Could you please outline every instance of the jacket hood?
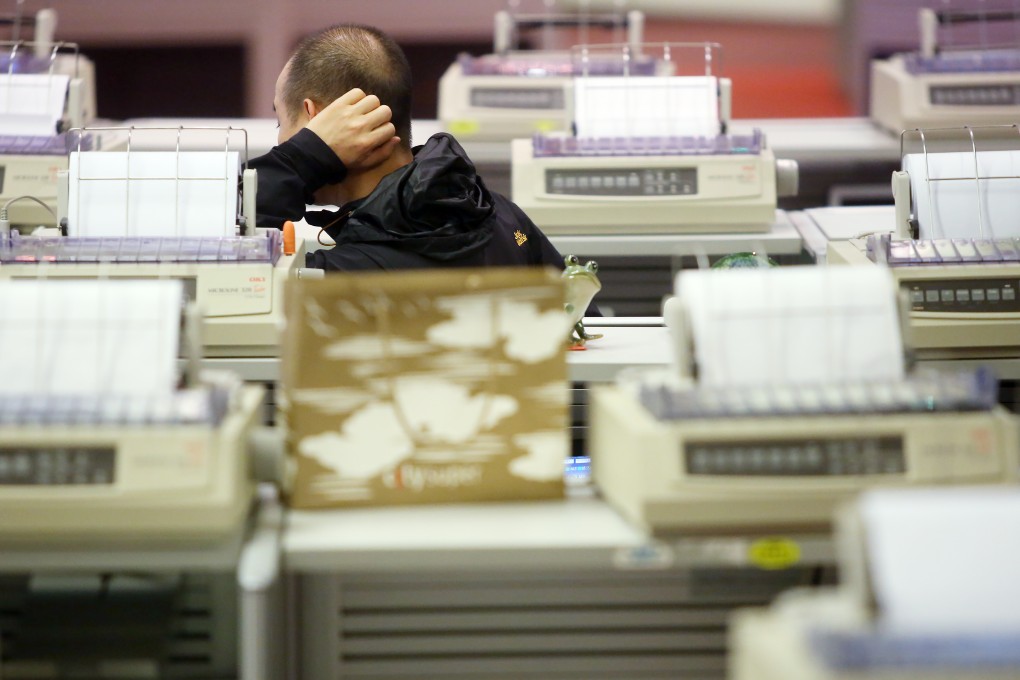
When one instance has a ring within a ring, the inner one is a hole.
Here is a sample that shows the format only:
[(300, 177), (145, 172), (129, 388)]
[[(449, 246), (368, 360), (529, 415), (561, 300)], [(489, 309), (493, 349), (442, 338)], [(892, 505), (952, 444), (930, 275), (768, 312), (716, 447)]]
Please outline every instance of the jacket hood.
[(495, 228), (493, 199), (463, 149), (451, 135), (441, 133), (433, 136), (423, 145), (414, 149), (414, 157), (411, 163), (387, 175), (370, 195), (345, 207), (351, 213), (343, 224), (327, 230), (337, 243), (384, 243), (437, 260), (452, 260), (483, 248), (491, 238)]

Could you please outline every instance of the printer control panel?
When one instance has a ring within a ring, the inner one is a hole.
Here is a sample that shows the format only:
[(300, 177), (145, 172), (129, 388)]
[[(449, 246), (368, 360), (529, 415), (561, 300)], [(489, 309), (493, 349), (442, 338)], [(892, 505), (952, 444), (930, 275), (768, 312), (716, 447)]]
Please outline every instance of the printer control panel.
[(688, 441), (683, 449), (683, 463), (688, 476), (748, 476), (763, 477), (875, 475), (903, 475), (906, 469), (903, 437), (874, 436), (872, 437), (813, 438), (780, 440), (714, 441)]
[(997, 313), (1020, 313), (1020, 280), (1013, 278), (990, 278), (964, 279), (950, 278), (948, 279), (916, 280), (906, 281), (902, 284), (908, 294), (912, 311), (920, 312)]
[(929, 103), (934, 106), (1015, 106), (1020, 104), (1020, 84), (985, 83), (985, 84), (951, 85), (938, 85), (929, 87)]
[(546, 193), (555, 195), (628, 196), (673, 196), (694, 195), (698, 193), (697, 169), (693, 167), (617, 168), (549, 169), (545, 173)]
[(7, 485), (16, 486), (109, 485), (114, 483), (115, 448), (111, 447), (53, 446), (36, 447), (32, 446), (0, 446), (0, 486)]
[(470, 106), (477, 108), (561, 110), (565, 108), (564, 90), (562, 86), (554, 87), (536, 87), (522, 88), (506, 87), (502, 88), (494, 87), (475, 87), (470, 90)]

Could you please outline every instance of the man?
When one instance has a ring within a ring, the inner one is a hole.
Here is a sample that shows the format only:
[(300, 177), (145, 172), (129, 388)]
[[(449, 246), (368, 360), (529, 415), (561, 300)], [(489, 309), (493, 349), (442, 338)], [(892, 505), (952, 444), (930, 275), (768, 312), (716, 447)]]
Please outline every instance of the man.
[[(302, 41), (277, 81), (274, 105), (280, 123), (279, 146), (250, 164), (259, 171), (258, 225), (280, 227), (284, 221), (305, 218), (309, 224), (322, 227), (337, 246), (308, 254), (308, 266), (331, 270), (401, 269), (446, 266), (533, 265), (563, 266), (563, 258), (530, 219), (506, 197), (488, 191), (465, 152), (451, 135), (438, 134), (413, 151), (410, 144), (411, 106), (411, 73), (405, 55), (391, 38), (375, 28), (339, 24)], [(340, 211), (305, 211), (305, 203), (337, 205)]]

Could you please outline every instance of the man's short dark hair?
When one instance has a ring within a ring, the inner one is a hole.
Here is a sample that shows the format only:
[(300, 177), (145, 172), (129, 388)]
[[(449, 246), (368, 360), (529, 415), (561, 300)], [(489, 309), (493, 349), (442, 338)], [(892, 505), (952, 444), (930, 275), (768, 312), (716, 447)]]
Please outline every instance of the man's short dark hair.
[(282, 89), (282, 101), (290, 116), (301, 110), (302, 102), (307, 98), (324, 107), (351, 89), (360, 88), (367, 94), (373, 94), (392, 110), (392, 121), (404, 147), (410, 149), (412, 86), (410, 66), (404, 53), (392, 38), (374, 27), (352, 24), (340, 24), (328, 28), (301, 41), (290, 61), (289, 72)]

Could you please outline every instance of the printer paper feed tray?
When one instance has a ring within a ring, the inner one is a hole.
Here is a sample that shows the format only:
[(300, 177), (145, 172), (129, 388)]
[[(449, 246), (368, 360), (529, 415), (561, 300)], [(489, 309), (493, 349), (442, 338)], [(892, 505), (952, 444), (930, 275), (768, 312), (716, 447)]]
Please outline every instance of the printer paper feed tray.
[(736, 134), (667, 136), (583, 137), (535, 134), (532, 142), (534, 157), (581, 156), (636, 156), (747, 155), (758, 154), (765, 147), (764, 136), (758, 128), (750, 134)]
[(108, 262), (113, 263), (206, 262), (267, 263), (275, 265), (280, 256), (282, 237), (278, 229), (261, 236), (239, 237), (113, 237), (98, 238), (74, 237), (49, 239), (23, 238), (13, 233), (9, 238), (0, 238), (0, 265), (51, 263), (56, 264)]
[(1000, 263), (1014, 263), (1020, 261), (1020, 238), (976, 239), (957, 238), (949, 239), (893, 240), (889, 234), (869, 235), (866, 246), (868, 257), (873, 261), (879, 263), (883, 262), (893, 267), (919, 265), (963, 265)]
[(26, 425), (60, 425), (149, 426), (204, 424), (218, 425), (228, 410), (229, 392), (221, 389), (184, 389), (172, 393), (141, 397), (134, 395), (112, 394), (62, 395), (0, 395), (0, 427)]
[(810, 644), (828, 666), (840, 669), (861, 671), (867, 669), (876, 670), (882, 668), (940, 669), (944, 672), (949, 669), (966, 670), (1020, 667), (1020, 632), (991, 634), (925, 635), (886, 634), (879, 632), (853, 632), (812, 630), (809, 634)]
[[(65, 132), (57, 135), (41, 136), (0, 134), (0, 154), (11, 155), (49, 155), (64, 156), (70, 151), (71, 145)], [(75, 145), (85, 150), (92, 149), (92, 135), (83, 135), (80, 140), (75, 136)]]
[(667, 386), (642, 385), (639, 397), (645, 408), (660, 420), (677, 420), (695, 418), (734, 418), (772, 416), (803, 416), (818, 415), (945, 412), (990, 410), (997, 403), (998, 381), (989, 369), (981, 367), (972, 372), (917, 372), (899, 381), (881, 381), (825, 385), (766, 385), (755, 387), (677, 389)]

